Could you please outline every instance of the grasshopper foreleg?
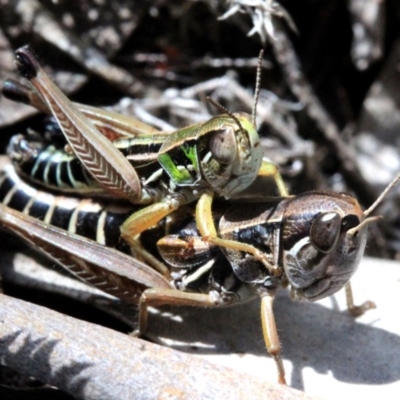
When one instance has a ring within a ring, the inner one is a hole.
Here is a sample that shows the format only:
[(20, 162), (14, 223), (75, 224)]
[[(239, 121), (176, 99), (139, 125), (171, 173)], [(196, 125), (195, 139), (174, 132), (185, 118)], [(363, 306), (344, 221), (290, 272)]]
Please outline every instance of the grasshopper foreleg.
[(211, 209), (213, 197), (213, 193), (205, 193), (200, 198), (196, 207), (196, 223), (204, 241), (207, 241), (215, 245), (249, 253), (253, 255), (258, 260), (274, 275), (281, 275), (281, 268), (270, 263), (267, 255), (252, 245), (233, 240), (229, 240), (220, 238), (217, 233), (212, 215)]

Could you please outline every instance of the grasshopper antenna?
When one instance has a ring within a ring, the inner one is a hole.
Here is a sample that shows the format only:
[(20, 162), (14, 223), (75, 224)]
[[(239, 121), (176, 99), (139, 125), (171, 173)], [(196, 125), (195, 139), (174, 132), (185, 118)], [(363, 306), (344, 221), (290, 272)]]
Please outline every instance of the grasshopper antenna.
[(254, 97), (254, 101), (252, 111), (252, 118), (251, 120), (254, 127), (254, 128), (258, 128), (256, 126), (256, 118), (257, 108), (259, 97), (260, 91), (261, 77), (262, 63), (264, 51), (265, 50), (261, 49), (259, 54), (259, 58), (257, 67), (256, 80), (255, 92)]
[(230, 116), (237, 124), (242, 132), (246, 132), (245, 131), (242, 125), (237, 117), (230, 111), (222, 105), (211, 98), (212, 97), (207, 96), (206, 98), (209, 103), (210, 103), (218, 109), (223, 112)]
[[(253, 104), (251, 122), (256, 130), (256, 120), (257, 106), (259, 98), (260, 90), (261, 77), (262, 63), (264, 51), (265, 50), (261, 49), (259, 55), (258, 63), (257, 67), (256, 82), (254, 98), (254, 102)], [(244, 132), (243, 126), (235, 115), (226, 108), (219, 103), (214, 100), (210, 97), (207, 96), (207, 101), (221, 111), (229, 115), (236, 122), (240, 129), (240, 130)]]
[(364, 215), (366, 218), (358, 225), (348, 231), (347, 234), (352, 235), (356, 234), (362, 227), (370, 223), (378, 220), (381, 219), (381, 216), (377, 216), (369, 217), (369, 216), (376, 208), (386, 196), (400, 180), (400, 172), (389, 184), (379, 196), (377, 199), (368, 209), (364, 211)]
[(388, 193), (388, 192), (392, 190), (392, 189), (400, 180), (400, 172), (389, 184), (385, 189), (380, 195), (377, 199), (368, 209), (364, 211), (364, 215), (367, 216), (371, 214), (380, 203), (383, 199)]

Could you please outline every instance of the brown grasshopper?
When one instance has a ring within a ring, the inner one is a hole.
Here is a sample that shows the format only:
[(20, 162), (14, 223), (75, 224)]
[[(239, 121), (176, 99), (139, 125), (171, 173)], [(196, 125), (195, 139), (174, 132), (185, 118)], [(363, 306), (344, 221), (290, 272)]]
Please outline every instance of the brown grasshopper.
[[(79, 201), (67, 218), (59, 219), (60, 228), (50, 225), (58, 220), (54, 217), (71, 211), (69, 199), (43, 193), (23, 182), (9, 165), (2, 172), (0, 182), (0, 224), (52, 258), (81, 279), (126, 302), (139, 305), (139, 326), (136, 334), (144, 335), (147, 324), (147, 307), (167, 304), (179, 306), (219, 307), (242, 302), (254, 296), (261, 297), (261, 318), (265, 343), (277, 366), (279, 383), (285, 383), (285, 376), (272, 306), (276, 291), (279, 287), (290, 285), (293, 297), (297, 300), (314, 301), (334, 293), (345, 286), (349, 290), (349, 280), (356, 270), (365, 249), (368, 224), (378, 218), (369, 215), (400, 178), (400, 174), (393, 180), (370, 208), (363, 212), (355, 199), (348, 195), (331, 192), (311, 192), (291, 197), (266, 199), (262, 202), (236, 204), (222, 203), (215, 220), (221, 240), (236, 240), (254, 247), (276, 266), (278, 273), (273, 273), (250, 252), (217, 246), (203, 241), (194, 221), (194, 210), (191, 217), (192, 227), (179, 226), (170, 228), (173, 234), (158, 240), (159, 257), (168, 265), (168, 275), (163, 275), (132, 257), (106, 246), (109, 229), (106, 223), (108, 210), (103, 203), (91, 217), (91, 221), (96, 223), (96, 241), (82, 237), (86, 233), (77, 231), (76, 222), (90, 212)], [(355, 307), (350, 303), (351, 310), (355, 313), (363, 312), (368, 306)], [(63, 229), (68, 222), (68, 231)], [(35, 214), (35, 218), (27, 214)]]

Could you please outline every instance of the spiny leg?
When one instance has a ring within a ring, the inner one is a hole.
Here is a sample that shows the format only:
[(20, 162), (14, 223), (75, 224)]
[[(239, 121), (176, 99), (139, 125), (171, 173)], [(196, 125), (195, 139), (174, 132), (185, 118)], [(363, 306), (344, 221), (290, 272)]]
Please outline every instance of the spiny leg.
[(232, 240), (223, 239), (218, 237), (214, 222), (212, 215), (212, 209), (211, 209), (213, 197), (213, 193), (204, 193), (197, 202), (196, 211), (196, 223), (204, 241), (207, 241), (215, 245), (222, 247), (234, 249), (252, 254), (256, 259), (263, 263), (270, 272), (275, 275), (281, 275), (281, 269), (277, 266), (272, 265), (269, 261), (266, 254), (255, 247), (251, 245)]
[(134, 213), (120, 226), (121, 236), (135, 252), (139, 254), (154, 268), (166, 277), (170, 277), (169, 269), (152, 255), (150, 253), (143, 249), (138, 238), (141, 233), (154, 226), (167, 216), (176, 210), (180, 207), (180, 203), (176, 198), (168, 197), (159, 202), (146, 207)]
[[(164, 289), (152, 288), (144, 291), (141, 296), (139, 304), (139, 328), (133, 334), (137, 336), (143, 336), (147, 330), (148, 316), (148, 306), (154, 306), (169, 305), (176, 306), (210, 307), (217, 307), (221, 304), (212, 295), (206, 294), (182, 292), (174, 289)], [(286, 384), (284, 366), (280, 354), (281, 350), (272, 307), (274, 298), (274, 292), (263, 290), (261, 294), (261, 316), (263, 333), (268, 352), (274, 358), (278, 372), (278, 382), (282, 384)]]
[(174, 289), (162, 289), (152, 288), (144, 291), (141, 296), (139, 304), (139, 325), (138, 330), (132, 333), (137, 336), (143, 336), (147, 330), (148, 316), (148, 306), (159, 306), (163, 305), (182, 306), (205, 307), (216, 307), (220, 304), (214, 300), (210, 294), (190, 293), (181, 291)]
[(362, 315), (368, 310), (376, 308), (376, 304), (372, 301), (368, 300), (366, 301), (362, 304), (358, 306), (354, 304), (353, 294), (351, 284), (351, 282), (347, 282), (345, 286), (345, 290), (347, 307), (349, 312), (352, 316), (357, 317)]
[(276, 364), (278, 372), (278, 383), (286, 384), (285, 376), (285, 372), (283, 364), (280, 353), (281, 353), (281, 349), (274, 316), (273, 309), (273, 303), (275, 295), (274, 291), (264, 290), (260, 293), (261, 297), (261, 318), (263, 334), (268, 353), (272, 356)]

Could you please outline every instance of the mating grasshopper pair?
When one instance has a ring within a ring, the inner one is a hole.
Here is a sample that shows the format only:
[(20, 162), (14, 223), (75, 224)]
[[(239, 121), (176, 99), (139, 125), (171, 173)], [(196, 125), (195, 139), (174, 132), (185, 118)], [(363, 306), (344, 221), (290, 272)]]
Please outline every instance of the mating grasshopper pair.
[[(128, 139), (128, 147), (136, 149), (128, 158), (122, 157), (117, 147), (126, 147), (127, 139), (115, 139), (113, 147), (107, 138), (99, 132), (89, 119), (85, 117), (86, 108), (81, 111), (69, 101), (44, 72), (27, 46), (16, 51), (17, 65), (21, 74), (31, 82), (46, 105), (57, 120), (73, 152), (79, 159), (86, 170), (106, 192), (118, 198), (125, 198), (136, 204), (150, 204), (127, 219), (121, 227), (121, 235), (130, 246), (138, 250), (137, 236), (183, 205), (190, 203), (198, 199), (196, 210), (196, 220), (203, 239), (220, 246), (235, 248), (252, 253), (270, 269), (277, 269), (270, 264), (265, 256), (252, 246), (219, 238), (212, 220), (211, 204), (215, 193), (226, 199), (241, 193), (254, 182), (257, 176), (273, 176), (281, 195), (287, 195), (286, 189), (275, 165), (263, 159), (261, 145), (255, 125), (256, 106), (259, 90), (257, 88), (251, 121), (245, 113), (233, 114), (226, 110), (226, 114), (213, 118), (202, 124), (193, 125), (172, 133), (142, 134), (138, 137)], [(90, 109), (90, 119), (106, 130), (110, 129), (110, 122), (119, 121), (118, 117), (105, 111)], [(157, 167), (150, 176), (140, 178), (128, 159), (138, 166), (151, 164)], [(161, 271), (166, 272), (150, 254), (144, 254), (146, 260)], [(126, 133), (132, 133), (132, 126), (137, 125), (134, 119)], [(261, 71), (259, 66), (257, 82)], [(150, 184), (156, 180), (156, 186)]]
[[(50, 225), (56, 208), (63, 203), (59, 200), (47, 207), (42, 221), (29, 217), (37, 197), (26, 198), (21, 214), (3, 205), (0, 212), (0, 220), (2, 224), (45, 252), (81, 278), (126, 301), (139, 303), (139, 333), (144, 333), (147, 321), (147, 306), (167, 304), (214, 307), (240, 302), (252, 295), (261, 296), (263, 333), (267, 348), (276, 361), (280, 382), (285, 382), (279, 342), (273, 315), (272, 304), (277, 287), (290, 283), (295, 298), (313, 301), (334, 293), (347, 283), (357, 267), (365, 247), (367, 224), (376, 219), (368, 216), (394, 183), (392, 183), (373, 206), (363, 213), (355, 199), (350, 196), (328, 192), (310, 193), (294, 197), (281, 197), (262, 202), (236, 205), (225, 203), (216, 222), (211, 217), (212, 190), (216, 192), (226, 186), (231, 188), (229, 194), (233, 195), (247, 186), (249, 176), (245, 173), (245, 184), (230, 186), (237, 178), (235, 174), (224, 178), (224, 185), (203, 189), (204, 180), (200, 182), (199, 192), (195, 182), (176, 192), (162, 192), (160, 201), (133, 214), (135, 224), (128, 218), (132, 236), (128, 238), (124, 231), (126, 222), (122, 226), (122, 237), (140, 253), (135, 236), (151, 227), (183, 203), (173, 203), (175, 193), (185, 198), (184, 203), (200, 198), (195, 210), (197, 231), (192, 228), (161, 239), (159, 243), (160, 255), (171, 267), (159, 272), (135, 259), (75, 234), (73, 228), (68, 232)], [(64, 131), (79, 136), (70, 140), (71, 147), (97, 181), (111, 193), (141, 202), (153, 201), (156, 197), (145, 197), (147, 185), (138, 187), (140, 181), (126, 165), (126, 159), (117, 151), (106, 152), (113, 146), (96, 132), (92, 141), (93, 127), (53, 85), (44, 74), (28, 50), (24, 48), (17, 52), (19, 69), (34, 85), (57, 118)], [(231, 143), (232, 136), (241, 135), (249, 126), (236, 115), (228, 114), (229, 120), (219, 117)], [(214, 153), (210, 149), (219, 142), (217, 153), (226, 161), (233, 159), (221, 143), (221, 125), (217, 125), (215, 140), (210, 140), (201, 161), (206, 163)], [(3, 197), (3, 203), (15, 208), (17, 193), (23, 192), (22, 183), (14, 183)], [(196, 164), (190, 149), (192, 136), (184, 135), (179, 142), (173, 142), (179, 147), (190, 145), (183, 151), (195, 170)], [(107, 231), (107, 214), (100, 208), (101, 229), (97, 227), (97, 233)], [(94, 121), (103, 127), (108, 113), (95, 111)], [(149, 208), (160, 204), (163, 212), (147, 219)], [(80, 210), (78, 206), (67, 219), (72, 228)], [(144, 212), (147, 222), (138, 229), (134, 226)], [(261, 162), (247, 159), (251, 171)], [(86, 157), (85, 152), (92, 154), (95, 160)], [(193, 126), (182, 131), (193, 133)], [(121, 121), (114, 117), (116, 127)], [(170, 134), (174, 141), (179, 135)], [(279, 188), (280, 178), (275, 180)], [(214, 225), (218, 225), (219, 237)], [(122, 172), (117, 171), (121, 163)]]

